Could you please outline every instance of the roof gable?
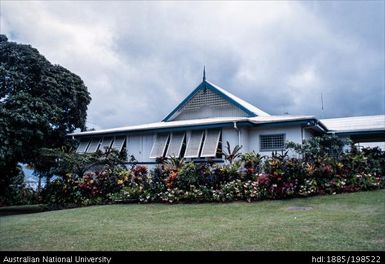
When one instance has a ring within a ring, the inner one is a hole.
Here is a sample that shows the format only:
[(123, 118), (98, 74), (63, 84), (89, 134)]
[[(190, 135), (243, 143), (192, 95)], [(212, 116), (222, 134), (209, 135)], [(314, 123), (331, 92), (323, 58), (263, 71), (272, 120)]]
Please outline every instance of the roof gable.
[[(208, 91), (207, 95), (217, 99), (217, 103), (219, 100), (219, 104), (226, 105), (231, 108), (232, 113), (241, 116), (245, 117), (266, 116), (270, 116), (267, 113), (234, 95), (218, 86), (204, 79), (202, 83), (187, 96), (171, 113), (165, 117), (162, 121), (170, 121), (175, 120), (181, 113), (181, 112), (187, 108), (191, 109), (191, 105), (194, 105), (194, 101), (197, 97), (202, 96), (202, 92)], [(209, 106), (215, 106), (215, 102), (212, 103), (210, 102)]]

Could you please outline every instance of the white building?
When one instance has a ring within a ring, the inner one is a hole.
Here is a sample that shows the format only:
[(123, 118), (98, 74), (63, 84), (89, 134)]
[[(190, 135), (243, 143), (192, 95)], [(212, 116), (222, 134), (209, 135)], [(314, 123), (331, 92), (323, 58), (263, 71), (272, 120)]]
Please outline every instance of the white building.
[(128, 156), (133, 155), (141, 164), (155, 164), (157, 157), (163, 157), (176, 156), (199, 162), (210, 158), (217, 162), (224, 162), (220, 147), (228, 141), (233, 146), (242, 145), (241, 153), (255, 151), (269, 156), (274, 151), (282, 150), (286, 141), (301, 143), (308, 138), (326, 133), (331, 133), (350, 138), (356, 142), (385, 141), (385, 115), (326, 119), (319, 120), (313, 116), (295, 115), (271, 115), (232, 94), (207, 80), (204, 73), (202, 82), (170, 113), (161, 122), (95, 131), (74, 133), (69, 134), (79, 140), (78, 153), (90, 153), (112, 147), (120, 151), (126, 151)]

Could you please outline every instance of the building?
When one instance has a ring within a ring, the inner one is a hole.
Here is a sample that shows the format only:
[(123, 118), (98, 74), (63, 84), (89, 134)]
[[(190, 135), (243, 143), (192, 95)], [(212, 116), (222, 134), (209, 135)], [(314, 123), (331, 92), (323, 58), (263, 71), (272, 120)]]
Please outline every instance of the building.
[(271, 115), (232, 94), (207, 80), (204, 73), (202, 82), (171, 112), (160, 122), (95, 131), (74, 133), (69, 134), (79, 140), (77, 153), (90, 153), (108, 148), (113, 148), (119, 151), (126, 151), (128, 156), (133, 155), (140, 164), (155, 164), (158, 157), (176, 156), (199, 162), (209, 159), (219, 162), (223, 162), (223, 157), (221, 153), (222, 145), (228, 141), (232, 147), (238, 145), (242, 146), (242, 152), (249, 152), (253, 151), (268, 155), (275, 151), (281, 151), (284, 147), (284, 143), (288, 141), (299, 143), (314, 136), (330, 133), (345, 137), (349, 137), (356, 142), (362, 142), (385, 141), (385, 115), (326, 119), (318, 119), (313, 116), (297, 115)]

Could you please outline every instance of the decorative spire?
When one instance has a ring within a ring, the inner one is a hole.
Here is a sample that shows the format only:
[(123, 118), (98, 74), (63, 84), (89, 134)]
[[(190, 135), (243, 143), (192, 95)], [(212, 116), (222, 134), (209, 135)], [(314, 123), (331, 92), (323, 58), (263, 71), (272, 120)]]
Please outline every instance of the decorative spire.
[(205, 67), (204, 65), (203, 74), (203, 81), (206, 81), (206, 76)]

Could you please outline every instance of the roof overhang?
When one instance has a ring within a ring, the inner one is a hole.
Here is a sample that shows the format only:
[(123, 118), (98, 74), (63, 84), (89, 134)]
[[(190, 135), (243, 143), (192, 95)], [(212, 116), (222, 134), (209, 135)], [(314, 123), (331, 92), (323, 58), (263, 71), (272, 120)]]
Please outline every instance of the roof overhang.
[(312, 117), (306, 116), (271, 116), (270, 118), (264, 117), (257, 117), (249, 118), (245, 117), (233, 118), (213, 118), (189, 120), (177, 121), (162, 122), (126, 127), (94, 131), (81, 132), (68, 134), (68, 136), (81, 137), (106, 136), (132, 135), (150, 134), (164, 132), (172, 132), (192, 130), (197, 130), (215, 128), (238, 127), (271, 127), (294, 126), (299, 126), (323, 130), (323, 128), (319, 127), (318, 120)]
[(344, 137), (348, 137), (354, 142), (380, 142), (385, 141), (385, 129), (374, 129), (372, 130), (365, 130), (337, 131), (330, 131), (327, 133), (338, 135), (336, 136)]

